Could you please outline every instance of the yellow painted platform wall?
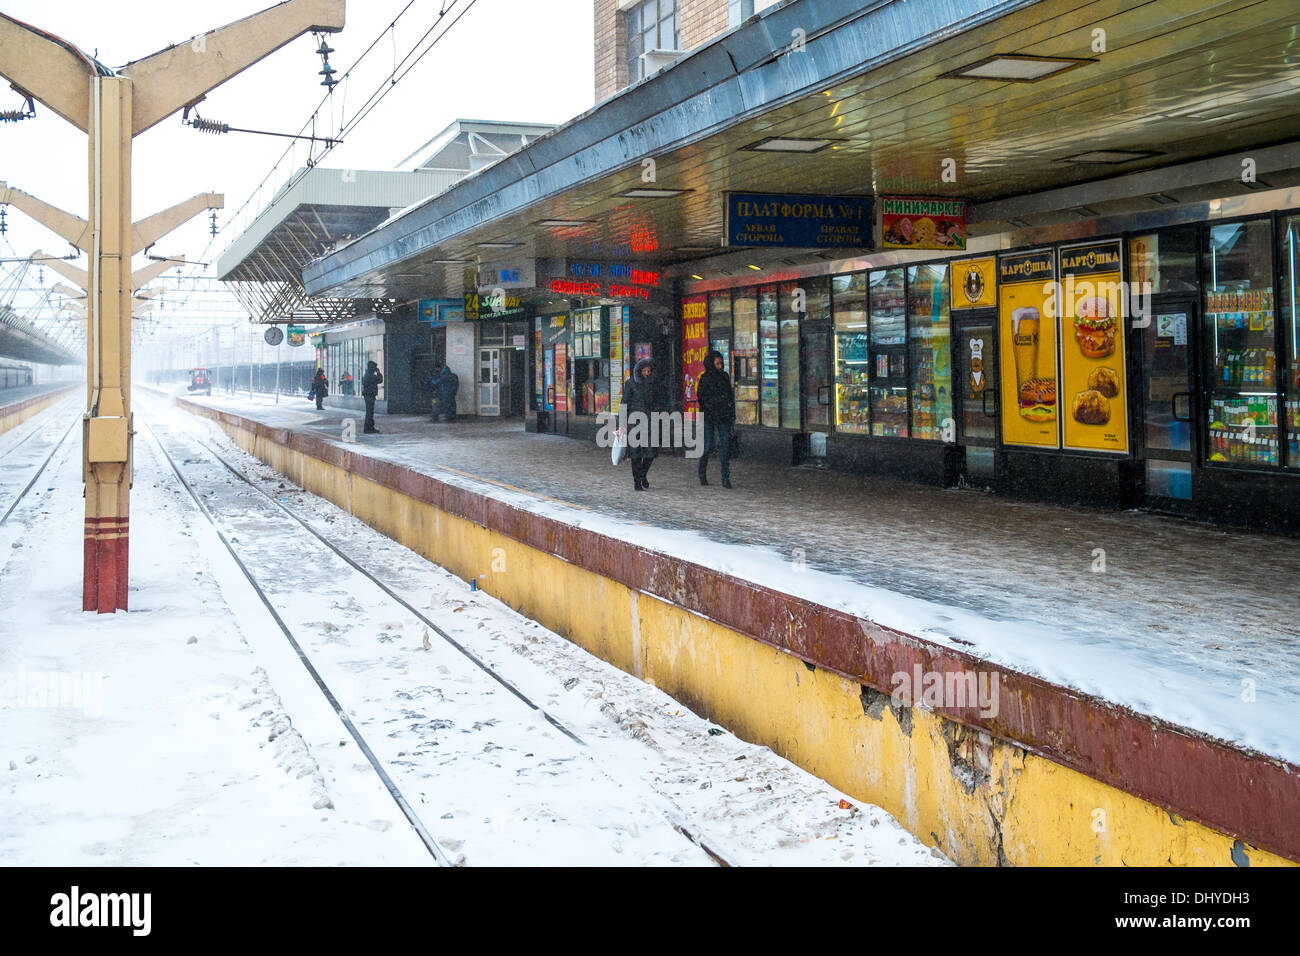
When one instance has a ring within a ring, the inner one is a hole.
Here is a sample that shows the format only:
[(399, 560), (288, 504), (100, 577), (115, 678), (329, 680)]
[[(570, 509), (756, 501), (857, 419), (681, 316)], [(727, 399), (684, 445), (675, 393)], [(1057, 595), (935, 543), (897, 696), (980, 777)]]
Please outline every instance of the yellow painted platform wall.
[(1288, 861), (1188, 820), (1113, 787), (917, 707), (894, 706), (887, 695), (827, 672), (689, 611), (627, 587), (270, 440), (255, 440), (250, 432), (226, 424), (226, 431), (245, 449), (313, 493), (326, 497), (378, 530), (464, 579), (477, 577), (481, 589), (616, 666), (651, 683), (743, 739), (762, 744), (861, 801), (883, 806), (917, 837), (964, 865), (1234, 865), (1234, 857), (1251, 865), (1287, 865)]
[(50, 393), (29, 405), (15, 412), (0, 413), (0, 434), (4, 433), (44, 410), (68, 395), (69, 391), (78, 386), (70, 386), (69, 388)]

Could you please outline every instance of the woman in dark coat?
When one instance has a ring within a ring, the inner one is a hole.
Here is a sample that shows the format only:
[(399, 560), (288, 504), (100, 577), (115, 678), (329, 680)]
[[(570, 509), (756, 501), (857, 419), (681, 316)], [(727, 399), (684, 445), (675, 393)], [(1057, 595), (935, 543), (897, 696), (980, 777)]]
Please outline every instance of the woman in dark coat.
[(311, 383), (312, 387), (312, 391), (316, 404), (317, 409), (323, 409), (323, 400), (328, 393), (327, 381), (322, 368), (318, 368), (316, 373)]
[(660, 402), (651, 359), (643, 358), (635, 364), (630, 378), (623, 385), (622, 404), (626, 411), (628, 423), (628, 451), (636, 490), (647, 490), (649, 486), (646, 476), (656, 454), (651, 435), (650, 418), (652, 412), (660, 410)]
[(705, 368), (697, 383), (697, 395), (705, 430), (705, 444), (704, 451), (699, 461), (698, 472), (701, 485), (707, 485), (707, 465), (709, 457), (716, 443), (720, 453), (722, 483), (724, 488), (731, 489), (729, 448), (731, 435), (735, 420), (734, 391), (729, 377), (724, 369), (725, 362), (720, 352), (711, 350), (706, 357)]
[(383, 377), (379, 370), (376, 362), (370, 360), (362, 380), (362, 394), (364, 399), (366, 411), (363, 432), (368, 433), (378, 433), (374, 420), (374, 412), (377, 395), (378, 387), (383, 381)]

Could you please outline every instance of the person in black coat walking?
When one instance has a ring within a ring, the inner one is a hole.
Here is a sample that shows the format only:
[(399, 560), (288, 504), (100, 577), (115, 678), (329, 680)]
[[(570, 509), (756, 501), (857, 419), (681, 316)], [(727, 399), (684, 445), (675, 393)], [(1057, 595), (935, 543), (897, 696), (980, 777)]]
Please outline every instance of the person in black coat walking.
[(375, 403), (377, 398), (378, 387), (383, 381), (383, 377), (379, 370), (376, 362), (370, 360), (362, 380), (362, 393), (365, 403), (365, 410), (364, 433), (378, 433), (374, 420)]
[(716, 442), (720, 452), (722, 483), (724, 488), (731, 489), (730, 470), (730, 441), (735, 419), (734, 391), (729, 377), (724, 369), (725, 360), (719, 351), (710, 351), (706, 357), (705, 368), (697, 384), (697, 396), (704, 423), (705, 435), (704, 451), (699, 461), (698, 472), (701, 485), (707, 485), (707, 462)]
[(313, 396), (318, 410), (323, 409), (323, 400), (328, 393), (327, 381), (323, 369), (318, 367), (314, 378), (311, 383)]
[(643, 358), (635, 364), (630, 378), (625, 381), (622, 393), (622, 405), (626, 409), (628, 424), (628, 451), (636, 490), (647, 490), (649, 486), (646, 475), (656, 455), (650, 425), (650, 415), (660, 409), (660, 401), (651, 358)]

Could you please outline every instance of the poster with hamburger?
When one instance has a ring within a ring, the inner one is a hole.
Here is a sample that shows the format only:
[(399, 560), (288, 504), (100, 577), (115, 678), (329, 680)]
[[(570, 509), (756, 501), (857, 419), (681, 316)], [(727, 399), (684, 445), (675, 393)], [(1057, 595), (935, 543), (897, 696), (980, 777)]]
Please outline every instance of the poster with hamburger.
[(1126, 362), (1123, 329), (1125, 299), (1121, 282), (1121, 242), (1117, 240), (1060, 248), (1060, 292), (1061, 390), (1065, 448), (1076, 450), (1127, 453), (1128, 433), (1125, 378)]
[(1054, 286), (1055, 256), (1051, 249), (999, 257), (998, 297), (1000, 321), (1002, 439), (1005, 444), (1059, 448), (1059, 410), (1057, 388), (1057, 333), (1054, 294), (1043, 290)]

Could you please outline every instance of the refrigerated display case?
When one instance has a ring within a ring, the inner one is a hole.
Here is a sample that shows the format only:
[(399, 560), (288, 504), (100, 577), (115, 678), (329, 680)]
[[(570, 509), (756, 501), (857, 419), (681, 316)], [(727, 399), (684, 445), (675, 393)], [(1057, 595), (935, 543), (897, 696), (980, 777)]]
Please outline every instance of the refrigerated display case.
[(948, 285), (948, 265), (936, 264), (908, 268), (908, 313), (911, 413), (911, 437), (921, 439), (942, 440), (946, 422), (955, 426), (951, 388), (951, 332)]
[(869, 400), (871, 419), (871, 435), (881, 437), (909, 437), (907, 364), (906, 357), (906, 313), (904, 297), (904, 268), (873, 271), (869, 278), (869, 348), (868, 352), (870, 377)]
[(778, 305), (776, 287), (768, 286), (760, 288), (758, 300), (759, 346), (760, 354), (760, 421), (763, 426), (780, 427), (780, 383)]
[(1286, 446), (1285, 464), (1290, 469), (1300, 469), (1300, 318), (1297, 314), (1300, 296), (1300, 215), (1287, 217), (1282, 223), (1281, 240), (1282, 266), (1280, 275), (1282, 299), (1278, 312), (1285, 363), (1282, 374), (1284, 389), (1283, 423)]
[[(795, 306), (806, 309), (807, 295), (799, 281), (783, 282), (779, 288), (779, 363), (780, 377), (779, 394), (781, 427), (789, 429), (799, 429), (801, 425), (800, 363), (800, 331), (801, 317)], [(796, 297), (801, 297), (803, 301), (797, 302)]]
[(835, 394), (835, 429), (840, 433), (870, 434), (870, 425), (867, 314), (867, 273), (855, 273), (832, 277), (832, 308), (834, 324)]
[(1207, 457), (1210, 462), (1250, 467), (1277, 467), (1280, 463), (1280, 431), (1278, 394), (1277, 327), (1271, 278), (1271, 223), (1267, 220), (1213, 225), (1207, 232), (1208, 243), (1203, 261), (1206, 376)]
[(732, 294), (730, 290), (712, 293), (709, 298), (709, 333), (710, 349), (720, 352), (723, 357), (725, 369), (731, 369), (732, 313)]
[(732, 305), (733, 317), (732, 362), (737, 424), (754, 424), (758, 423), (759, 385), (757, 299), (753, 290), (735, 292)]

